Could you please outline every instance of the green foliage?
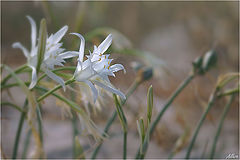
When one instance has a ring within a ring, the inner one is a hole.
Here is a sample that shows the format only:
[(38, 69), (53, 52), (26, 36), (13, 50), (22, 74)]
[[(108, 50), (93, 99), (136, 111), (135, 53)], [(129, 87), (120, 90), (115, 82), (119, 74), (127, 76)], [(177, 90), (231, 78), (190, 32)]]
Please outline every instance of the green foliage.
[[(37, 85), (31, 90), (28, 89), (29, 82), (21, 80), (17, 74), (29, 72), (29, 68), (26, 64), (18, 68), (14, 71), (9, 67), (5, 65), (1, 65), (1, 68), (7, 70), (9, 74), (1, 80), (1, 89), (8, 89), (15, 86), (20, 87), (26, 96), (26, 102), (23, 108), (11, 102), (1, 102), (1, 106), (6, 105), (10, 106), (22, 113), (19, 121), (13, 152), (12, 158), (17, 158), (17, 151), (24, 119), (27, 118), (30, 128), (25, 141), (25, 145), (22, 158), (26, 158), (28, 146), (30, 141), (30, 136), (32, 133), (39, 153), (36, 157), (39, 158), (45, 158), (42, 150), (43, 140), (43, 129), (40, 101), (41, 102), (49, 96), (53, 96), (65, 103), (68, 107), (72, 109), (73, 113), (76, 117), (74, 123), (76, 131), (73, 135), (73, 144), (74, 158), (86, 159), (86, 154), (79, 140), (76, 119), (77, 115), (79, 117), (81, 125), (85, 126), (90, 134), (94, 137), (97, 142), (101, 142), (94, 150), (91, 158), (95, 159), (105, 137), (107, 137), (108, 132), (116, 117), (118, 117), (123, 130), (123, 158), (126, 159), (127, 155), (127, 140), (128, 124), (122, 107), (126, 102), (128, 98), (137, 88), (140, 84), (152, 78), (155, 71), (161, 67), (165, 66), (164, 62), (159, 59), (150, 52), (134, 49), (130, 41), (125, 36), (115, 29), (109, 28), (98, 28), (86, 34), (86, 39), (89, 43), (95, 38), (112, 33), (115, 39), (113, 45), (109, 50), (122, 54), (140, 57), (143, 61), (147, 61), (149, 65), (146, 66), (139, 64), (134, 65), (134, 70), (137, 71), (137, 76), (126, 95), (126, 99), (121, 100), (114, 94), (113, 94), (116, 110), (112, 115), (107, 122), (104, 132), (100, 132), (88, 113), (77, 103), (75, 99), (70, 99), (64, 94), (57, 92), (61, 87), (61, 84), (49, 89), (49, 90), (41, 86), (44, 82), (43, 78), (47, 76), (45, 72), (40, 76), (38, 76)], [(216, 65), (217, 61), (217, 53), (214, 49), (197, 58), (192, 64), (192, 71), (188, 76), (171, 95), (160, 112), (156, 114), (156, 118), (152, 121), (153, 111), (153, 89), (152, 85), (148, 88), (147, 97), (147, 108), (146, 117), (142, 117), (137, 120), (137, 128), (140, 141), (140, 145), (136, 157), (137, 159), (145, 157), (150, 142), (150, 138), (165, 112), (171, 105), (176, 98), (191, 81), (198, 75), (203, 75)], [(186, 159), (190, 158), (191, 151), (203, 123), (209, 111), (214, 105), (215, 101), (222, 97), (231, 95), (231, 99), (227, 104), (222, 115), (215, 137), (214, 142), (212, 147), (211, 158), (213, 158), (218, 139), (225, 117), (233, 100), (233, 95), (239, 93), (239, 84), (230, 89), (224, 90), (224, 87), (231, 82), (239, 77), (239, 73), (232, 73), (234, 74), (225, 75), (219, 78), (213, 92), (209, 98), (208, 104), (198, 123), (187, 151)], [(40, 24), (37, 55), (37, 65), (36, 69), (38, 74), (42, 71), (41, 66), (43, 62), (46, 47), (47, 31), (46, 20), (42, 19)], [(62, 67), (52, 70), (52, 72), (61, 77), (67, 79), (64, 84), (69, 85), (75, 83), (75, 80), (72, 75), (76, 67), (72, 66), (68, 66), (66, 67)], [(189, 134), (189, 130), (185, 130), (187, 131), (177, 140), (170, 156), (171, 157), (179, 150)], [(51, 6), (46, 1), (45, 6), (49, 11), (52, 20), (57, 21), (51, 11)], [(84, 13), (79, 17), (76, 18), (80, 20), (76, 24), (76, 29), (79, 30)], [(15, 83), (7, 83), (12, 76), (17, 82)], [(38, 97), (36, 95), (36, 91), (40, 91), (44, 93)], [(35, 129), (35, 117), (38, 123), (38, 130)], [(27, 103), (29, 103), (29, 107), (27, 109)], [(64, 71), (71, 71), (67, 73)]]
[(37, 55), (38, 59), (36, 68), (37, 72), (37, 74), (40, 70), (42, 62), (43, 61), (46, 47), (47, 31), (46, 20), (44, 19), (42, 19), (40, 24), (39, 35), (38, 48)]
[(117, 94), (113, 94), (115, 104), (119, 119), (121, 124), (124, 131), (125, 132), (127, 132), (127, 121), (124, 113), (122, 109), (122, 107), (116, 95)]
[(148, 90), (147, 97), (147, 114), (148, 122), (147, 120), (148, 124), (147, 122), (148, 126), (151, 122), (152, 115), (153, 103), (153, 90), (152, 85), (151, 85)]

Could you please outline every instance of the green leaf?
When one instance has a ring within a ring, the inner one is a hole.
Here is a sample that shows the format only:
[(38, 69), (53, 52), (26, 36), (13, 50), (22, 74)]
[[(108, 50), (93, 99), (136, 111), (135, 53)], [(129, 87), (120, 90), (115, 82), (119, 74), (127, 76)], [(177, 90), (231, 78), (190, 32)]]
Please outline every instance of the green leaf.
[(119, 118), (121, 124), (124, 131), (126, 132), (127, 130), (127, 121), (121, 106), (119, 101), (116, 95), (117, 94), (113, 94), (116, 108)]
[(147, 97), (147, 111), (148, 125), (148, 127), (151, 121), (152, 114), (153, 104), (153, 90), (152, 85), (151, 85), (148, 90)]
[(11, 106), (21, 112), (25, 112), (21, 107), (15, 104), (8, 102), (1, 102), (1, 107), (5, 105), (7, 106)]
[(37, 101), (36, 100), (33, 93), (30, 91), (23, 81), (19, 78), (18, 77), (11, 68), (5, 65), (4, 66), (4, 67), (12, 76), (17, 82), (17, 83), (19, 86), (23, 91), (27, 97), (29, 103), (28, 112), (27, 119), (28, 117), (28, 123), (31, 128), (33, 133), (36, 146), (34, 151), (36, 154), (34, 156), (36, 155), (37, 156), (41, 154), (43, 154), (42, 145), (40, 139), (40, 137), (36, 130), (34, 126), (34, 122), (36, 114)]
[(39, 35), (38, 48), (37, 57), (38, 55), (37, 68), (36, 66), (37, 73), (39, 73), (42, 62), (43, 61), (46, 47), (47, 33), (46, 20), (44, 19), (42, 19), (40, 24)]
[(12, 76), (16, 81), (17, 82), (19, 86), (23, 91), (27, 97), (30, 104), (33, 110), (34, 109), (35, 111), (36, 105), (36, 101), (33, 95), (23, 81), (19, 78), (18, 77), (11, 68), (5, 65), (4, 66), (4, 67)]
[[(25, 64), (17, 68), (14, 72), (16, 74), (21, 73), (27, 68), (29, 67)], [(13, 76), (10, 74), (8, 75), (3, 79), (2, 78), (1, 85), (3, 85)]]
[(141, 142), (143, 145), (143, 143), (145, 136), (145, 132), (144, 121), (142, 117), (138, 120), (137, 121), (137, 125), (139, 134), (141, 138)]

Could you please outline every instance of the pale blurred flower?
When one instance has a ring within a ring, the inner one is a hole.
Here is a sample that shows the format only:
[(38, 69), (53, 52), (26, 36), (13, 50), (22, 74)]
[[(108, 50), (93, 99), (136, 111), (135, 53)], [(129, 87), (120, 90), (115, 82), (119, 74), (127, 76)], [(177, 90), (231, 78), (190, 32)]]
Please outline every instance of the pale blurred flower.
[[(61, 48), (62, 44), (63, 43), (59, 43), (62, 38), (68, 30), (68, 26), (63, 26), (59, 31), (54, 34), (51, 34), (47, 39), (46, 43), (46, 47), (43, 61), (41, 65), (41, 69), (52, 79), (60, 84), (61, 84), (65, 91), (65, 89), (64, 80), (52, 72), (51, 70), (53, 70), (55, 65), (59, 66), (63, 66), (64, 60), (64, 59), (71, 58), (78, 55), (78, 53), (73, 51), (74, 52), (70, 51), (64, 52), (65, 49)], [(35, 21), (29, 16), (27, 16), (28, 19), (31, 25), (31, 49), (29, 52), (21, 43), (17, 42), (13, 44), (13, 48), (18, 48), (22, 50), (24, 54), (27, 59), (27, 63), (28, 65), (32, 70), (32, 79), (31, 83), (29, 87), (30, 89), (34, 87), (36, 85), (37, 81), (37, 77), (36, 68), (38, 60), (37, 52), (38, 50), (38, 45), (36, 44), (37, 38), (37, 29)]]
[(110, 82), (108, 76), (115, 76), (114, 72), (116, 72), (120, 70), (124, 70), (125, 73), (125, 70), (123, 66), (124, 65), (118, 64), (110, 65), (110, 64), (113, 59), (108, 59), (109, 55), (110, 54), (104, 54), (104, 52), (108, 49), (112, 42), (112, 36), (110, 33), (107, 37), (98, 47), (94, 45), (94, 49), (92, 53), (89, 50), (90, 54), (86, 56), (88, 58), (84, 61), (83, 62), (84, 53), (85, 41), (82, 35), (81, 35), (77, 33), (71, 33), (79, 37), (81, 41), (79, 51), (79, 55), (77, 67), (74, 74), (75, 79), (79, 82), (83, 82), (85, 83), (91, 88), (93, 95), (94, 102), (97, 102), (96, 101), (98, 97), (98, 91), (95, 86), (96, 85), (110, 92), (114, 93), (118, 95), (124, 99), (126, 98), (124, 94), (120, 91), (114, 88), (112, 84)]

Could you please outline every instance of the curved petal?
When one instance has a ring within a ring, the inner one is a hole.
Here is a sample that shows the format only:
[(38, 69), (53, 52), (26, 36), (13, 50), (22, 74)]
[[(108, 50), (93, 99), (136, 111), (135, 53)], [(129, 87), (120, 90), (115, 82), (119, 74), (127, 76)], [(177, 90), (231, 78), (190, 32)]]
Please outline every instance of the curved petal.
[(37, 81), (37, 77), (36, 68), (35, 67), (30, 65), (29, 67), (33, 68), (32, 69), (32, 79), (31, 83), (29, 87), (29, 89), (31, 89), (36, 85)]
[(59, 42), (66, 33), (68, 29), (68, 26), (66, 25), (63, 27), (57, 32), (53, 35), (52, 39), (52, 43), (54, 43), (55, 44)]
[(98, 47), (98, 54), (102, 54), (108, 49), (112, 42), (112, 34), (109, 34), (106, 38)]
[(64, 85), (64, 80), (49, 70), (47, 69), (44, 70), (47, 75), (53, 80), (57, 82), (62, 86), (64, 91), (66, 90), (65, 83)]
[(116, 89), (109, 85), (106, 85), (98, 81), (94, 81), (95, 84), (104, 89), (109, 91), (110, 92), (114, 93), (118, 95), (124, 99), (126, 99), (126, 96), (120, 91)]
[(75, 35), (79, 37), (81, 41), (79, 51), (79, 59), (82, 63), (83, 62), (84, 52), (85, 45), (85, 41), (84, 37), (80, 34), (76, 33), (71, 33), (69, 34)]
[(59, 57), (63, 58), (61, 59), (66, 59), (74, 57), (79, 55), (79, 52), (75, 51), (69, 51), (59, 54)]
[(111, 66), (110, 65), (110, 70), (113, 72), (118, 72), (120, 70), (124, 70), (124, 73), (126, 73), (126, 71), (123, 65), (119, 64), (115, 64)]
[(17, 48), (21, 49), (24, 54), (25, 57), (28, 58), (29, 58), (30, 54), (29, 56), (29, 52), (21, 43), (17, 42), (15, 44), (14, 42), (12, 46), (13, 48)]
[(36, 24), (34, 20), (33, 21), (32, 17), (28, 16), (26, 16), (28, 19), (31, 25), (31, 41), (32, 45), (31, 48), (32, 46), (31, 51), (31, 53), (36, 45), (37, 30)]
[(92, 84), (93, 83), (88, 80), (84, 80), (86, 81), (82, 81), (85, 82), (91, 89), (93, 94), (94, 104), (96, 101), (98, 96), (98, 92), (94, 85)]

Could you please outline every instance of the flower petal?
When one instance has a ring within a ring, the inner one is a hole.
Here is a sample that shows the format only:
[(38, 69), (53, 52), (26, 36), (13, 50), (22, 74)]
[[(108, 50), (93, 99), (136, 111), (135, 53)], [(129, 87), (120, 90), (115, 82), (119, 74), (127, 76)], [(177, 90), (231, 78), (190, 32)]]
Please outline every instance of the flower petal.
[(17, 42), (15, 44), (14, 42), (12, 46), (13, 48), (17, 48), (21, 49), (24, 54), (25, 57), (28, 58), (29, 58), (30, 54), (29, 56), (29, 52), (21, 43)]
[(96, 101), (98, 96), (98, 92), (94, 85), (92, 84), (93, 83), (88, 80), (84, 80), (86, 81), (82, 81), (85, 82), (91, 89), (93, 94), (94, 104)]
[(115, 64), (111, 66), (110, 65), (110, 70), (113, 72), (118, 72), (120, 70), (124, 70), (124, 73), (126, 73), (126, 71), (123, 65), (119, 64)]
[(66, 33), (68, 29), (68, 26), (66, 25), (63, 27), (57, 32), (53, 35), (52, 39), (52, 43), (54, 43), (55, 44), (59, 42)]
[(75, 35), (79, 37), (81, 41), (79, 51), (79, 58), (78, 59), (82, 62), (83, 62), (84, 52), (85, 45), (85, 41), (84, 37), (80, 34), (76, 33), (71, 33), (69, 34)]
[(66, 90), (65, 83), (64, 85), (64, 80), (49, 70), (47, 69), (44, 70), (47, 75), (53, 80), (57, 82), (62, 86), (64, 91)]
[(36, 85), (37, 81), (37, 77), (36, 68), (33, 66), (30, 65), (28, 66), (32, 68), (32, 78), (31, 85), (30, 83), (29, 89), (31, 89)]
[(31, 51), (32, 53), (36, 45), (37, 29), (35, 21), (31, 18), (33, 17), (27, 16), (26, 16), (28, 19), (31, 25), (31, 40), (32, 45), (31, 48), (32, 46)]
[(126, 99), (126, 96), (120, 91), (114, 88), (109, 84), (110, 85), (106, 85), (98, 81), (94, 80), (93, 82), (100, 87), (104, 89), (109, 91), (118, 95), (124, 99)]
[(98, 54), (102, 54), (108, 49), (112, 42), (112, 34), (109, 34), (106, 38), (98, 47)]
[(59, 57), (63, 58), (61, 59), (66, 59), (74, 57), (79, 55), (79, 52), (75, 51), (69, 51), (59, 54)]

